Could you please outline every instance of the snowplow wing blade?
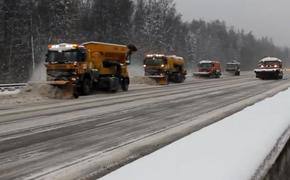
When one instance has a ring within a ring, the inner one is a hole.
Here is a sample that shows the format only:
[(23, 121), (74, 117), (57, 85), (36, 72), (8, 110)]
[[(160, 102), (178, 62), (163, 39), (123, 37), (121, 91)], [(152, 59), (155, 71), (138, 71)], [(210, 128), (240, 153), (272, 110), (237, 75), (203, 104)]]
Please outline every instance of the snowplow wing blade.
[(157, 76), (158, 75), (154, 76), (146, 76), (156, 81), (157, 84), (162, 85), (168, 85), (169, 84), (168, 79), (167, 77), (159, 75)]
[(58, 85), (62, 86), (60, 85), (66, 85), (71, 83), (68, 81), (47, 81), (47, 84), (52, 85), (58, 86)]
[(75, 87), (71, 82), (67, 81), (49, 81), (46, 83), (52, 86), (52, 90), (49, 94), (51, 99), (52, 98), (61, 99), (65, 99), (78, 98), (78, 95), (76, 94)]
[(209, 75), (209, 72), (194, 72), (193, 75), (196, 76), (205, 76)]

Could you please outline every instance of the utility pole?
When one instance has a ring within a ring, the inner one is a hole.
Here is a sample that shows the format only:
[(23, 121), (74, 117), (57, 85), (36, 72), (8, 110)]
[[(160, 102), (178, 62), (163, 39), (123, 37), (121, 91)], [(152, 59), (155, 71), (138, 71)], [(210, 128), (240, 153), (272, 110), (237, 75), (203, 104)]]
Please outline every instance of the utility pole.
[(31, 49), (32, 53), (31, 51), (32, 55), (32, 69), (34, 73), (35, 67), (35, 61), (34, 48), (34, 38), (32, 33), (31, 36)]
[(32, 61), (32, 74), (34, 72), (35, 68), (35, 53), (34, 55), (35, 52), (34, 47), (34, 43), (33, 30), (32, 25), (33, 27), (32, 15), (31, 13), (30, 23), (31, 29), (31, 47)]

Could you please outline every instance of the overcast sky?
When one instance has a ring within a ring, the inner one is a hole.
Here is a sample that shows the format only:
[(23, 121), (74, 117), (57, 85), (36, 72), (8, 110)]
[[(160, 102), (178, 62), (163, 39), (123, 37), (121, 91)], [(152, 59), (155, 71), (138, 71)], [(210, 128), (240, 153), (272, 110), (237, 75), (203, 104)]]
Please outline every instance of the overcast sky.
[(193, 19), (203, 19), (209, 21), (218, 19), (222, 20), (226, 22), (228, 26), (234, 26), (239, 29), (243, 29), (248, 32), (251, 31), (258, 37), (267, 36), (273, 39), (274, 43), (280, 46), (286, 46), (290, 47), (290, 0), (175, 0), (178, 11), (183, 15), (183, 19), (187, 21), (191, 21)]

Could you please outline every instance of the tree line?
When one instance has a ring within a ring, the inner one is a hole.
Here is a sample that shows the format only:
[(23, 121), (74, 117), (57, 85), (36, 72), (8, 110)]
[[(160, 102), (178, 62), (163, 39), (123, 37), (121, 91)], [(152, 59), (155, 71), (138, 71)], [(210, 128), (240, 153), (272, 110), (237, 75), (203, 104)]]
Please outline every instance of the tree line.
[(173, 0), (54, 0), (0, 0), (0, 46), (1, 50), (0, 57), (0, 83), (5, 83), (26, 82), (30, 77), (34, 68), (43, 63), (48, 44), (65, 42), (70, 43), (75, 43), (89, 41), (99, 41), (111, 43), (134, 44), (138, 47), (139, 51), (134, 57), (133, 64), (141, 65), (143, 60), (144, 54), (154, 53), (174, 54), (185, 57), (188, 69), (192, 69), (197, 62), (203, 59), (217, 59), (224, 63), (233, 60), (239, 60), (242, 64), (242, 69), (247, 70), (253, 69), (256, 65), (257, 61), (265, 56), (275, 56), (285, 60), (289, 58), (289, 49), (275, 46), (271, 39), (265, 37), (261, 38), (257, 38), (250, 32), (245, 32), (242, 30), (236, 30), (232, 27), (230, 28), (223, 22), (218, 20), (210, 22), (195, 19), (190, 22), (183, 22), (181, 14), (177, 11)]

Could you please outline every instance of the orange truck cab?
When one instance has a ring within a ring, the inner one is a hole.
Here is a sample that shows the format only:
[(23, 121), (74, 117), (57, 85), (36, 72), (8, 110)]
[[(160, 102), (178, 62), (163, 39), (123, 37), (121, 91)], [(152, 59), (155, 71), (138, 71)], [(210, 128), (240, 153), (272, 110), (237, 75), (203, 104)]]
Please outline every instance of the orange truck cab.
[(222, 74), (221, 71), (221, 65), (219, 61), (203, 60), (198, 63), (198, 72), (194, 72), (193, 74), (194, 76), (203, 77), (220, 78)]

